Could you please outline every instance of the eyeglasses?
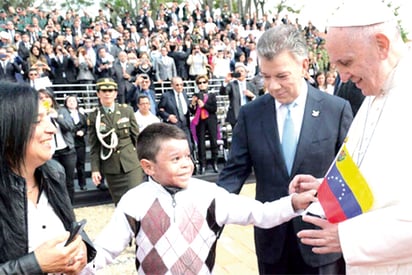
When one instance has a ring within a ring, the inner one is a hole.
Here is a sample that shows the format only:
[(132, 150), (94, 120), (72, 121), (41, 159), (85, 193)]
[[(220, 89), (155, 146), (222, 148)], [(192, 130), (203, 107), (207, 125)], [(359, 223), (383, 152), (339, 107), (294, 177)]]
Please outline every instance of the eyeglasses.
[(106, 89), (102, 90), (99, 91), (103, 92), (113, 92), (116, 90), (114, 89)]
[(207, 81), (200, 81), (196, 84), (200, 85), (203, 84), (207, 84)]

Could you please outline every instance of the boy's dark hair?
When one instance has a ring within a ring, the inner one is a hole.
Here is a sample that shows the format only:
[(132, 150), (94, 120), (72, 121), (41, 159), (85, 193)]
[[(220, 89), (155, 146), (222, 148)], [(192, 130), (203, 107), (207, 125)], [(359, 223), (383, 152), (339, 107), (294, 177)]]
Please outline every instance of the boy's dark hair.
[(151, 161), (156, 162), (156, 157), (158, 153), (163, 142), (167, 140), (173, 139), (182, 140), (187, 140), (185, 132), (177, 126), (165, 123), (159, 122), (161, 123), (155, 123), (148, 126), (139, 134), (137, 141), (137, 152), (139, 160), (146, 159)]
[(146, 98), (150, 99), (149, 98), (147, 95), (143, 94), (142, 94), (140, 95), (139, 95), (137, 100), (137, 104), (140, 104), (141, 99)]

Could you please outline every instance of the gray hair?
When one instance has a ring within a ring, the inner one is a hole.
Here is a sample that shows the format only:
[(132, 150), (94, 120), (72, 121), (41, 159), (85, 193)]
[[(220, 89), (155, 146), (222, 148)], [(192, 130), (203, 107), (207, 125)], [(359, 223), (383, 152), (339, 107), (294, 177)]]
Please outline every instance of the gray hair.
[(269, 29), (262, 34), (258, 41), (257, 46), (257, 52), (259, 57), (267, 60), (271, 60), (281, 53), (285, 51), (290, 52), (294, 56), (296, 60), (302, 60), (308, 57), (308, 50), (306, 41), (304, 37), (300, 31), (296, 27), (292, 25), (285, 25), (283, 24)]

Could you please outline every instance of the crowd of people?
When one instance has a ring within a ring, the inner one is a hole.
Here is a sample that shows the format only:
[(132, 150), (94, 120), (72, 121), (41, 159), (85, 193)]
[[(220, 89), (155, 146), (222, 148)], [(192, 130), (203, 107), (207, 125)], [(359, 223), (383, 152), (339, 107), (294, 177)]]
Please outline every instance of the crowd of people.
[(4, 72), (0, 75), (0, 79), (29, 82), (31, 70), (37, 71), (39, 80), (34, 82), (42, 88), (49, 83), (62, 85), (95, 83), (98, 78), (111, 77), (119, 84), (118, 102), (123, 103), (127, 102), (127, 95), (133, 87), (136, 76), (143, 73), (149, 75), (152, 85), (170, 80), (175, 76), (180, 76), (184, 80), (194, 80), (199, 75), (206, 75), (210, 78), (224, 79), (228, 73), (235, 71), (235, 64), (239, 62), (247, 66), (247, 78), (253, 78), (259, 72), (256, 44), (261, 34), (270, 27), (281, 24), (292, 24), (303, 32), (311, 49), (311, 65), (307, 74), (315, 83), (317, 72), (325, 72), (330, 69), (327, 54), (323, 47), (323, 35), (310, 22), (304, 28), (298, 21), (292, 22), (287, 17), (249, 16), (242, 18), (236, 13), (231, 13), (226, 4), (219, 12), (206, 6), (178, 5), (176, 1), (170, 7), (160, 3), (158, 11), (152, 12), (145, 1), (134, 18), (127, 10), (124, 14), (115, 14), (111, 8), (100, 9), (98, 15), (93, 18), (85, 11), (67, 10), (63, 15), (58, 8), (48, 12), (40, 8), (9, 8), (0, 10), (0, 56)]
[[(188, 2), (181, 6), (175, 2), (170, 7), (160, 3), (159, 11), (153, 13), (149, 7), (145, 1), (134, 18), (127, 11), (123, 14), (115, 14), (109, 6), (99, 10), (97, 16), (92, 17), (85, 11), (68, 10), (64, 15), (57, 9), (47, 12), (38, 7), (0, 9), (0, 80), (26, 83), (38, 90), (42, 90), (50, 100), (52, 109), (59, 110), (53, 95), (53, 90), (70, 90), (72, 84), (95, 84), (100, 79), (112, 79), (116, 84), (116, 103), (131, 105), (140, 121), (144, 119), (139, 111), (141, 96), (145, 95), (149, 99), (151, 115), (156, 116), (149, 121), (159, 120), (178, 125), (187, 133), (193, 157), (199, 161), (198, 174), (205, 174), (207, 165), (205, 147), (207, 134), (211, 144), (213, 171), (217, 173), (217, 139), (220, 134), (216, 117), (217, 103), (204, 80), (219, 79), (222, 84), (219, 93), (229, 97), (226, 120), (234, 128), (240, 107), (265, 93), (259, 71), (256, 44), (262, 33), (271, 27), (281, 24), (293, 25), (304, 34), (313, 56), (307, 78), (313, 85), (321, 87), (317, 82), (316, 74), (329, 67), (321, 33), (310, 23), (304, 28), (296, 21), (292, 22), (287, 18), (246, 16), (242, 18), (237, 14), (230, 13), (227, 5), (219, 12), (208, 7), (191, 7)], [(84, 114), (81, 109), (62, 106), (59, 112), (64, 112), (64, 118), (57, 119), (58, 135), (67, 138), (66, 132), (73, 132), (75, 128), (84, 127), (80, 132), (76, 131), (76, 147), (71, 137), (68, 141), (62, 138), (56, 139), (56, 157), (66, 167), (67, 183), (72, 199), (74, 195), (73, 175), (76, 168), (81, 190), (86, 190), (84, 171), (84, 154), (87, 130), (84, 126)], [(196, 84), (195, 89), (201, 97), (189, 98), (177, 81), (193, 80)], [(163, 82), (171, 83), (170, 89), (171, 97), (167, 91), (159, 98), (155, 91)], [(182, 109), (184, 116), (179, 115), (179, 106), (174, 99), (182, 90), (184, 99)], [(82, 94), (78, 92), (77, 104), (82, 101)], [(138, 122), (141, 130), (146, 126), (146, 122)], [(74, 116), (77, 126), (69, 119)], [(207, 119), (199, 115), (207, 113)], [(97, 185), (100, 181), (95, 177), (94, 181)], [(72, 155), (77, 151), (77, 160)]]

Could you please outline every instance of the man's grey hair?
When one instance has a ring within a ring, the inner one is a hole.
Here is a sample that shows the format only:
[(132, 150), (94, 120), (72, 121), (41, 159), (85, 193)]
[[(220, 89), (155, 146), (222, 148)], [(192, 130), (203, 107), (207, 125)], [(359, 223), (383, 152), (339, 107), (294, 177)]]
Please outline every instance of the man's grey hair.
[(290, 52), (294, 56), (296, 60), (302, 60), (308, 57), (308, 50), (306, 41), (304, 37), (300, 31), (296, 27), (292, 25), (285, 25), (283, 24), (269, 29), (262, 34), (258, 41), (257, 46), (257, 52), (259, 57), (267, 60), (271, 60), (281, 53), (285, 51)]

